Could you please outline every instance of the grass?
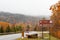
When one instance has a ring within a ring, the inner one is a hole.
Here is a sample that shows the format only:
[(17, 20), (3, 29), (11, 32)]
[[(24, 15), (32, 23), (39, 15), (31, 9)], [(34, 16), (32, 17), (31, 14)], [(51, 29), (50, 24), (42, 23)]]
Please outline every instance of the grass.
[(15, 40), (40, 40), (40, 38), (27, 38), (21, 39), (23, 38), (19, 38)]
[[(18, 38), (15, 40), (44, 40), (41, 38), (27, 38), (21, 39), (23, 38)], [(60, 39), (56, 38), (48, 34), (44, 34), (45, 39), (47, 36), (48, 38), (48, 39), (45, 40), (49, 40), (49, 37), (50, 36), (50, 40), (60, 40)]]

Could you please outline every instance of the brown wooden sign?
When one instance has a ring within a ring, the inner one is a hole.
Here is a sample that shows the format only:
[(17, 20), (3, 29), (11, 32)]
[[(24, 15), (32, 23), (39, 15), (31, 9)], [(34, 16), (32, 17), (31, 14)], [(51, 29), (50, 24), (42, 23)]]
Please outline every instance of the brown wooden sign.
[(39, 24), (51, 24), (53, 22), (50, 20), (41, 20), (40, 19)]

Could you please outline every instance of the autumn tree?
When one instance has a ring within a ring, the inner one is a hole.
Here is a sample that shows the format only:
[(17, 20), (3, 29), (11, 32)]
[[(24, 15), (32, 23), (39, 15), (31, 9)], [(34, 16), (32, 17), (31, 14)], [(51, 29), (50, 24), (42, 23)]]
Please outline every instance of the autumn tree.
[(34, 31), (38, 31), (39, 29), (37, 23), (34, 28)]
[[(51, 6), (50, 10), (52, 10), (52, 15), (51, 15), (51, 19), (53, 23), (53, 27), (52, 28), (51, 31), (50, 31), (52, 35), (54, 35), (55, 37), (60, 38), (60, 1), (58, 1), (59, 2)], [(56, 33), (58, 33), (56, 34)], [(57, 35), (57, 34), (59, 34)], [(59, 30), (58, 29), (59, 29)], [(54, 32), (54, 33), (53, 33)], [(59, 35), (59, 36), (58, 36)]]

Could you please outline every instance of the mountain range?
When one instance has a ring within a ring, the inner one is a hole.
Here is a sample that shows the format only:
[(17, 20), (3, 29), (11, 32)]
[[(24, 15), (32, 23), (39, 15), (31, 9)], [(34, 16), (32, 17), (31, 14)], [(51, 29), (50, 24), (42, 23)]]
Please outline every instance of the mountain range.
[(15, 13), (15, 14), (7, 12), (0, 12), (0, 21), (9, 22), (10, 23), (14, 23), (25, 22), (23, 23), (30, 22), (35, 23), (40, 22), (38, 21), (44, 17), (47, 19), (49, 19), (49, 16), (42, 16), (44, 15), (36, 16), (31, 16), (20, 14)]

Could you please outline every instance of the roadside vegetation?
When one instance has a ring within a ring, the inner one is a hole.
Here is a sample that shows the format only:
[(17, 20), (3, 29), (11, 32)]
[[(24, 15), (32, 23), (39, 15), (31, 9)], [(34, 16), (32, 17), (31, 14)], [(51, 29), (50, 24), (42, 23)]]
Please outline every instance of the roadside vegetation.
[[(47, 40), (60, 40), (60, 39), (59, 39), (48, 34), (44, 34), (44, 39)], [(24, 39), (20, 38), (15, 39), (17, 40), (44, 40), (40, 37), (36, 38), (22, 38)], [(49, 36), (50, 36), (50, 37), (49, 38)]]
[(7, 34), (8, 34), (11, 33), (9, 34), (13, 33), (17, 33), (22, 31), (22, 27), (20, 26), (16, 26), (15, 28), (15, 26), (11, 28), (8, 24), (8, 26), (5, 31), (1, 25), (0, 28), (0, 35)]

